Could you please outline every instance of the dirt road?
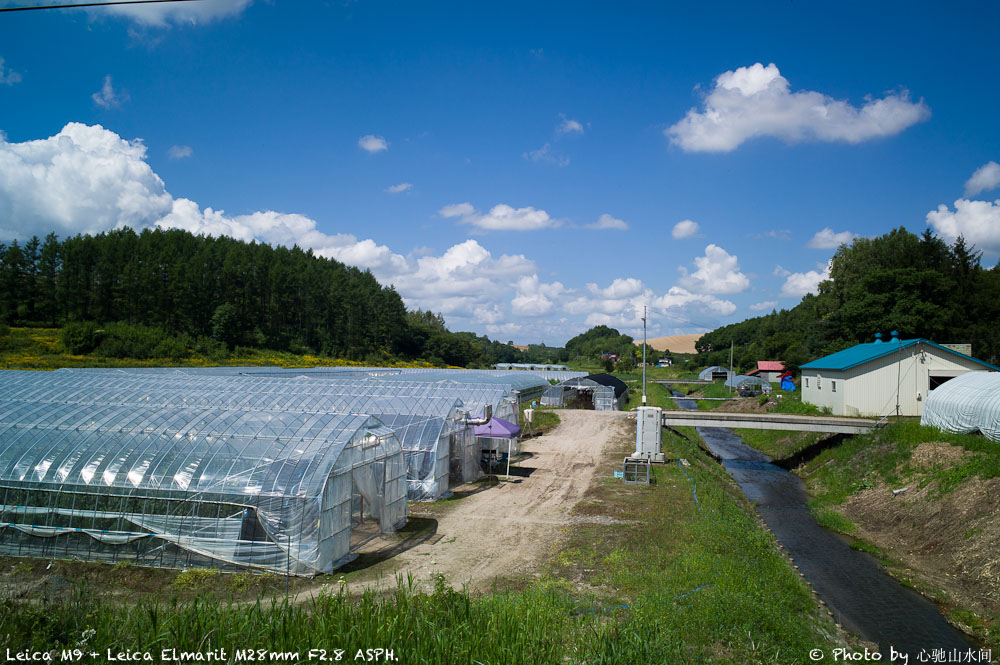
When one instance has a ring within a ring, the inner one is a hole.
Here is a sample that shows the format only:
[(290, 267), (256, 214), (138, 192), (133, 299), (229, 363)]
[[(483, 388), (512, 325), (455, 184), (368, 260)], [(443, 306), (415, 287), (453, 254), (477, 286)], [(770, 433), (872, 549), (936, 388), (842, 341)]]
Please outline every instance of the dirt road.
[[(562, 529), (572, 523), (570, 512), (588, 488), (602, 453), (631, 415), (627, 413), (565, 410), (559, 412), (561, 424), (546, 435), (523, 442), (522, 450), (532, 455), (511, 474), (510, 480), (490, 487), (449, 504), (412, 504), (411, 518), (437, 518), (437, 532), (424, 543), (395, 555), (377, 566), (379, 577), (376, 586), (395, 586), (395, 575), (410, 573), (423, 584), (441, 574), (454, 587), (466, 585), (472, 590), (487, 590), (496, 578), (529, 573), (558, 541)], [(373, 583), (369, 575), (367, 580), (350, 583), (350, 591), (356, 592)], [(377, 541), (368, 547), (379, 548)]]

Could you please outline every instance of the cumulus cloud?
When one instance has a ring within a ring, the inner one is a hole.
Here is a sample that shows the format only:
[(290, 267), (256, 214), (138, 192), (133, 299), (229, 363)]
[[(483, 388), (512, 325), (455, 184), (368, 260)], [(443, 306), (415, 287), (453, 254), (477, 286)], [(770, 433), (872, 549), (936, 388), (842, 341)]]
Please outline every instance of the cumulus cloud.
[(959, 199), (954, 202), (954, 210), (949, 209), (946, 205), (940, 205), (938, 209), (927, 213), (926, 220), (944, 240), (952, 244), (959, 236), (963, 236), (967, 243), (975, 245), (979, 249), (992, 256), (1000, 254), (1000, 199), (992, 202), (977, 200)]
[(163, 182), (146, 163), (146, 146), (140, 141), (127, 141), (98, 125), (90, 126), (70, 122), (57, 134), (49, 138), (10, 144), (0, 136), (0, 238), (41, 236), (53, 230), (58, 234), (95, 233), (124, 226), (147, 226), (170, 212), (173, 199), (166, 191)]
[(91, 96), (95, 104), (105, 109), (108, 109), (120, 107), (122, 103), (127, 102), (129, 98), (127, 92), (121, 91), (117, 91), (113, 88), (111, 75), (106, 75), (101, 88), (98, 92), (93, 93)]
[(773, 271), (773, 275), (783, 278), (791, 274), (791, 272), (780, 265), (776, 265)]
[(175, 145), (168, 149), (168, 158), (175, 160), (182, 159), (190, 157), (193, 153), (193, 149), (189, 146)]
[(21, 81), (22, 79), (21, 75), (17, 72), (11, 70), (6, 66), (4, 58), (0, 57), (0, 85), (13, 85)]
[(388, 141), (384, 137), (370, 134), (361, 137), (358, 141), (358, 144), (360, 148), (370, 153), (374, 154), (388, 149), (389, 145)]
[(123, 5), (111, 5), (100, 8), (101, 12), (116, 14), (127, 17), (144, 26), (157, 27), (165, 27), (172, 24), (198, 25), (237, 15), (251, 4), (251, 0), (208, 0), (201, 2), (158, 3)]
[(605, 213), (600, 216), (596, 222), (585, 225), (588, 228), (598, 230), (626, 230), (630, 227), (625, 221), (614, 217)]
[(832, 229), (826, 227), (814, 235), (807, 244), (808, 248), (821, 249), (834, 249), (838, 248), (843, 244), (848, 244), (859, 236), (849, 231), (844, 231), (836, 234)]
[(564, 155), (553, 153), (551, 144), (546, 142), (543, 146), (536, 150), (523, 153), (522, 157), (527, 160), (534, 162), (541, 162), (550, 163), (560, 167), (567, 166), (570, 162), (570, 158)]
[[(974, 196), (984, 191), (988, 191), (1000, 187), (1000, 164), (991, 161), (977, 169), (965, 184), (965, 192), (966, 196)], [(0, 60), (0, 66), (2, 66), (2, 60)], [(2, 74), (2, 69), (0, 69), (0, 74)]]
[[(636, 278), (617, 278), (604, 288), (589, 282), (583, 292), (570, 293), (563, 307), (564, 311), (571, 316), (584, 316), (585, 326), (606, 325), (641, 335), (643, 307), (647, 307), (648, 332), (655, 335), (662, 324), (669, 322), (711, 319), (714, 323), (719, 317), (731, 314), (737, 309), (731, 301), (721, 299), (709, 294), (695, 294), (680, 286), (674, 286), (659, 295)], [(709, 324), (705, 327), (709, 329), (715, 325)]]
[(528, 231), (559, 227), (561, 222), (550, 217), (546, 211), (536, 209), (532, 207), (514, 208), (505, 204), (494, 205), (487, 214), (481, 214), (470, 203), (464, 203), (447, 205), (438, 211), (441, 216), (447, 218), (458, 218), (461, 223), (472, 225), (484, 231), (501, 230)]
[(774, 137), (789, 143), (811, 140), (856, 144), (868, 140), (897, 134), (909, 127), (930, 117), (930, 110), (923, 100), (911, 102), (908, 91), (891, 92), (880, 98), (868, 97), (860, 108), (815, 91), (790, 91), (789, 81), (780, 74), (776, 64), (757, 64), (725, 72), (716, 77), (714, 88), (704, 97), (702, 110), (691, 108), (682, 120), (664, 131), (672, 143), (689, 152), (730, 152), (749, 139), (762, 136)]
[(694, 259), (696, 270), (690, 273), (683, 267), (679, 268), (682, 276), (679, 280), (679, 284), (690, 292), (702, 294), (729, 294), (742, 292), (750, 288), (750, 281), (740, 270), (737, 256), (731, 255), (724, 249), (714, 244), (709, 244), (705, 249), (705, 255)]
[(584, 134), (584, 127), (580, 122), (574, 119), (567, 118), (564, 114), (560, 114), (561, 121), (556, 130), (557, 135), (580, 134)]
[(412, 183), (403, 182), (386, 188), (386, 192), (395, 194), (410, 191), (413, 187)]
[(688, 219), (682, 221), (675, 224), (672, 230), (672, 237), (675, 239), (681, 239), (698, 237), (699, 225), (698, 223)]
[(756, 239), (764, 239), (787, 240), (791, 237), (789, 229), (774, 229), (761, 233), (757, 233), (750, 236)]
[(778, 304), (778, 301), (764, 301), (753, 304), (748, 308), (752, 311), (763, 311), (772, 310), (776, 308)]
[(789, 297), (800, 298), (808, 294), (818, 294), (820, 282), (830, 279), (830, 265), (828, 262), (823, 268), (802, 273), (790, 273), (787, 275), (780, 294), (783, 297)]
[(516, 295), (511, 302), (511, 309), (514, 315), (536, 317), (550, 314), (555, 307), (555, 300), (565, 291), (565, 287), (560, 282), (542, 283), (536, 273), (528, 276), (523, 276), (517, 281)]

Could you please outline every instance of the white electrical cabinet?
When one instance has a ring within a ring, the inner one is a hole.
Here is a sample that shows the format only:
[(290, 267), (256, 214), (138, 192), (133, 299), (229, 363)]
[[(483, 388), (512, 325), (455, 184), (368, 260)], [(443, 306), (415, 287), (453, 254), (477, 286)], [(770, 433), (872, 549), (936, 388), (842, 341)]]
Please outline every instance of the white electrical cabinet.
[(636, 414), (637, 429), (636, 436), (636, 450), (632, 457), (646, 459), (652, 462), (665, 462), (665, 457), (662, 451), (662, 409), (658, 407), (637, 407)]

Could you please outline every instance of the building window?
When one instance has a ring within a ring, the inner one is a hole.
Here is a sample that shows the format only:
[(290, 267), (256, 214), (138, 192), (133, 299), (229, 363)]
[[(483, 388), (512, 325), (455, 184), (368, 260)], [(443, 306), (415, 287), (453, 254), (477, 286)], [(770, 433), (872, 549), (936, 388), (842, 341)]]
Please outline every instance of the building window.
[(836, 381), (831, 381), (831, 390), (832, 392), (836, 392)]
[(809, 387), (809, 382), (808, 378), (803, 377), (804, 387), (807, 388)]
[(817, 390), (821, 390), (821, 377), (817, 375), (816, 380), (816, 388)]

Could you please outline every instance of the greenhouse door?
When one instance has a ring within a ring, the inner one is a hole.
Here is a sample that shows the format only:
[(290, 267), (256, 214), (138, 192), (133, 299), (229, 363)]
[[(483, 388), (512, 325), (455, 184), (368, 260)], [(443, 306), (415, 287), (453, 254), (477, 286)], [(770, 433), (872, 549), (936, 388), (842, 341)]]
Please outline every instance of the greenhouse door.
[(354, 469), (352, 473), (353, 482), (350, 549), (353, 550), (381, 534), (380, 522), (381, 510), (385, 495), (385, 459), (378, 459)]

